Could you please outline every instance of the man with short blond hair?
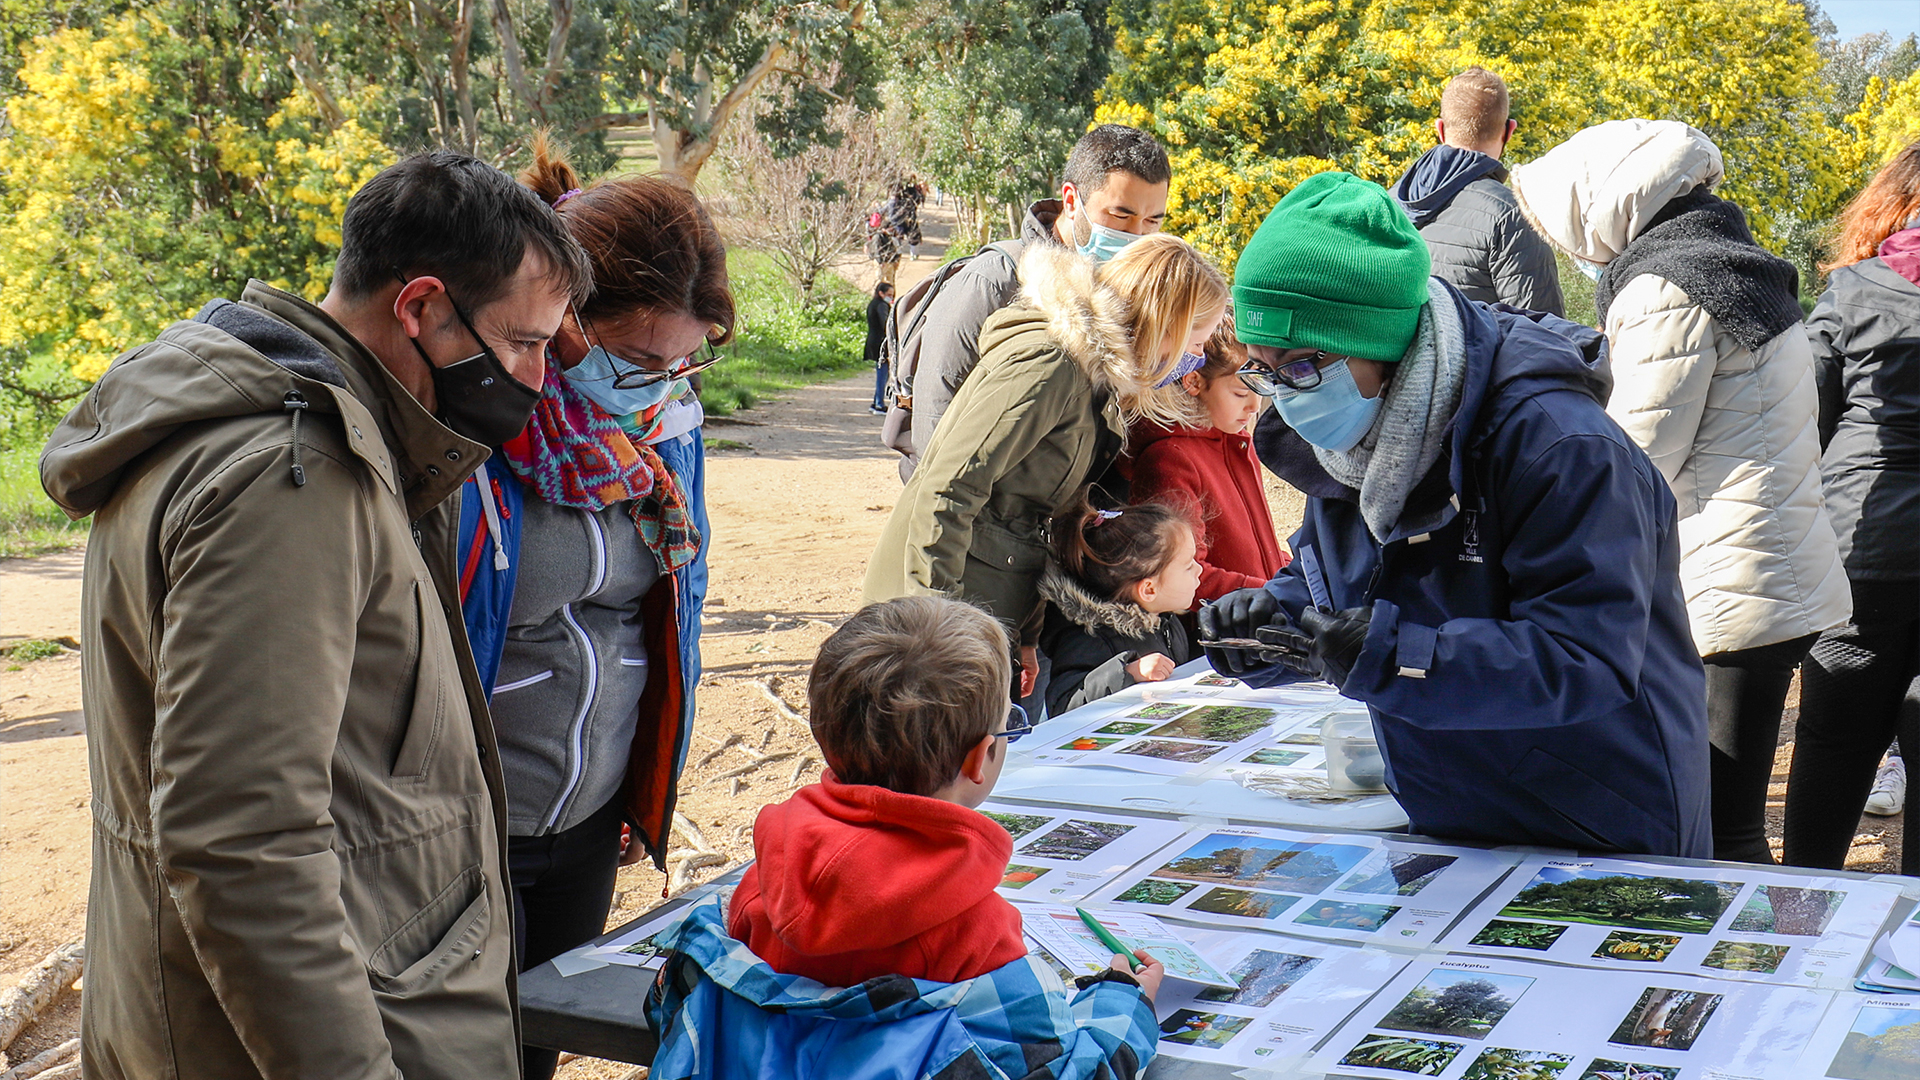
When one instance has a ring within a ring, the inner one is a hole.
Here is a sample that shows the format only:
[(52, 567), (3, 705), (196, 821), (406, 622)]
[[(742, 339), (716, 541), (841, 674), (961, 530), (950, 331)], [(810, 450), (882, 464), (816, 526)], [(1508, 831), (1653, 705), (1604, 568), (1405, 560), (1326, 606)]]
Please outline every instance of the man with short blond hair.
[(1500, 159), (1517, 124), (1510, 118), (1508, 88), (1500, 75), (1476, 65), (1455, 76), (1443, 91), (1435, 131), (1440, 143), (1412, 165), (1391, 190), (1429, 246), (1434, 274), (1454, 284), (1468, 299), (1560, 314), (1565, 310), (1551, 247), (1527, 225), (1505, 183), (1507, 173)]

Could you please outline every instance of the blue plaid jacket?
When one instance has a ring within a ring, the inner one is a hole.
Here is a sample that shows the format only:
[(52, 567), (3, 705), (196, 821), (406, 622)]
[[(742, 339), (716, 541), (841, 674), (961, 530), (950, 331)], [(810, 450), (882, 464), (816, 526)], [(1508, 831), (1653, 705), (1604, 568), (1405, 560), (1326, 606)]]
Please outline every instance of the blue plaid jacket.
[(951, 984), (887, 975), (847, 989), (831, 988), (809, 979), (776, 973), (727, 931), (718, 899), (694, 907), (684, 922), (659, 942), (674, 951), (648, 998), (647, 1015), (661, 1042), (649, 1075), (656, 1080), (743, 1078), (832, 1078), (838, 1080), (972, 1080), (976, 1078), (1029, 1078), (1033, 1080), (1134, 1080), (1154, 1056), (1158, 1033), (1152, 1009), (1135, 983), (1118, 976), (1092, 981), (1071, 998), (1055, 972), (1036, 959), (1023, 958), (985, 975)]

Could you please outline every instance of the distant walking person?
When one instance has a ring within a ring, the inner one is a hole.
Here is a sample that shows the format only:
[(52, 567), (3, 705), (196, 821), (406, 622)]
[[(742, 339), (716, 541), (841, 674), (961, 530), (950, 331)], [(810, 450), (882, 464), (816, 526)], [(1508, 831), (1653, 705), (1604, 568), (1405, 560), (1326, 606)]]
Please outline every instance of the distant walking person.
[[(1920, 747), (1920, 522), (1920, 142), (1914, 142), (1882, 169), (1847, 209), (1828, 286), (1808, 323), (1819, 390), (1825, 500), (1833, 519), (1855, 607), (1849, 624), (1822, 633), (1802, 667), (1802, 699), (1786, 805), (1785, 861), (1796, 866), (1839, 868), (1844, 864), (1879, 757), (1898, 731), (1902, 748)], [(1901, 873), (1920, 874), (1920, 841), (1903, 842)], [(1908, 824), (1919, 820), (1920, 790), (1902, 783)]]
[(898, 225), (899, 215), (896, 196), (890, 194), (888, 198), (868, 213), (867, 255), (877, 264), (880, 282), (891, 286), (895, 282), (901, 257), (902, 240)]
[(1509, 117), (1509, 91), (1501, 76), (1475, 65), (1452, 79), (1442, 95), (1440, 116), (1433, 122), (1440, 144), (1421, 156), (1396, 183), (1391, 192), (1406, 210), (1428, 246), (1433, 261), (1432, 274), (1454, 284), (1467, 299), (1559, 314), (1565, 310), (1552, 248), (1527, 225), (1505, 180), (1508, 174), (1500, 159), (1517, 123)]
[(1590, 127), (1514, 173), (1514, 188), (1523, 209), (1554, 245), (1601, 269), (1595, 309), (1611, 345), (1613, 388), (1606, 410), (1652, 459), (1680, 501), (1683, 546), (1681, 572), (1694, 641), (1706, 665), (1715, 858), (1771, 864), (1764, 813), (1785, 700), (1794, 671), (1819, 633), (1845, 623), (1852, 606), (1833, 526), (1822, 498), (1812, 356), (1802, 324), (1796, 268), (1755, 244), (1741, 209), (1710, 192), (1723, 175), (1721, 152), (1703, 133), (1675, 121), (1621, 120)]
[(880, 415), (887, 413), (886, 390), (889, 375), (888, 360), (883, 349), (888, 318), (891, 311), (895, 289), (892, 284), (881, 282), (875, 288), (866, 310), (867, 332), (865, 343), (864, 360), (875, 367), (875, 390), (870, 412)]

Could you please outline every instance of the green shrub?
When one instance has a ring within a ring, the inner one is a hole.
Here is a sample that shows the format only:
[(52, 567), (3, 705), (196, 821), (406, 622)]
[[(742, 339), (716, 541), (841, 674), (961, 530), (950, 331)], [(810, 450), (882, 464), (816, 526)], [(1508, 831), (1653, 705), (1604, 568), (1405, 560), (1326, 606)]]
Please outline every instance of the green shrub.
[(4, 650), (7, 656), (14, 662), (23, 664), (60, 655), (65, 649), (59, 641), (43, 639), (27, 639), (11, 646)]
[(869, 368), (863, 359), (866, 296), (836, 274), (825, 275), (816, 289), (814, 303), (803, 307), (767, 254), (737, 249), (729, 253), (729, 271), (736, 298), (739, 322), (734, 343), (723, 351), (725, 359), (705, 373), (700, 400), (709, 413), (723, 415), (756, 405), (764, 397), (804, 385), (849, 377)]
[(38, 472), (39, 444), (34, 444), (0, 451), (0, 558), (26, 557), (69, 548), (84, 541), (88, 522), (73, 522), (48, 499), (41, 487)]

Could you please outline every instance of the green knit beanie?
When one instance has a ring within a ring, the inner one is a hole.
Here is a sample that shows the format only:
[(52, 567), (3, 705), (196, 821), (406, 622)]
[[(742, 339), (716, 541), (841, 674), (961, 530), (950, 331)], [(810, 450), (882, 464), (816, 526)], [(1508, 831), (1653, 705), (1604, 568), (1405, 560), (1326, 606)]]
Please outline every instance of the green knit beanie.
[(1421, 306), (1427, 302), (1431, 259), (1425, 242), (1395, 199), (1382, 186), (1342, 172), (1317, 173), (1296, 187), (1275, 206), (1237, 260), (1233, 289), (1236, 334), (1241, 342), (1286, 349), (1309, 348), (1381, 362), (1399, 362), (1415, 338)]

